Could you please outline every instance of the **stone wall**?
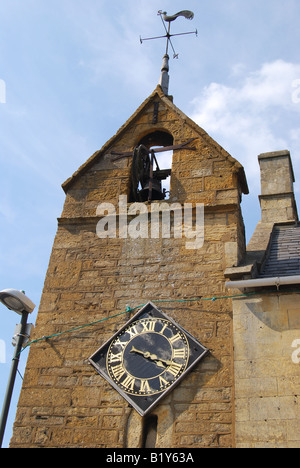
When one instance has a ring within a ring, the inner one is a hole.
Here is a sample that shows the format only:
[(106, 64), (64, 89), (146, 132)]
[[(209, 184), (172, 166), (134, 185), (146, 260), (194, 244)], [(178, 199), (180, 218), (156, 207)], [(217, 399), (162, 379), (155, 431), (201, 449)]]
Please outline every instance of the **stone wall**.
[[(224, 247), (222, 239), (231, 226), (215, 221), (208, 231), (210, 242), (195, 256), (195, 251), (186, 251), (178, 240), (145, 240), (121, 242), (117, 240), (99, 240), (95, 234), (95, 226), (65, 225), (59, 228), (50, 262), (34, 338), (50, 335), (113, 315), (126, 309), (128, 303), (132, 308), (152, 300), (174, 300), (188, 298), (219, 296), (223, 294), (223, 269)], [(34, 344), (30, 352), (11, 446), (72, 446), (121, 447), (134, 444), (128, 437), (128, 418), (139, 419), (118, 394), (94, 370), (86, 359), (131, 317), (127, 315), (66, 335)], [(210, 349), (211, 353), (182, 383), (157, 410), (159, 414), (168, 405), (172, 424), (168, 429), (168, 440), (162, 425), (157, 426), (163, 441), (158, 440), (157, 446), (181, 447), (218, 446), (231, 446), (233, 442), (232, 423), (233, 419), (232, 360), (232, 316), (230, 299), (214, 302), (160, 304), (162, 310), (193, 334), (201, 342)], [(139, 432), (137, 444), (141, 444), (142, 432)]]
[[(239, 205), (245, 181), (241, 166), (198, 127), (185, 116), (157, 89), (118, 133), (71, 178), (64, 185), (66, 201), (54, 243), (37, 320), (34, 338), (52, 335), (112, 316), (126, 310), (128, 305), (133, 308), (151, 301), (187, 301), (157, 304), (163, 311), (191, 333), (211, 352), (195, 369), (155, 410), (158, 420), (155, 447), (232, 447), (234, 443), (234, 415), (232, 305), (230, 299), (200, 300), (224, 296), (224, 269), (238, 263), (244, 251), (244, 228)], [(87, 359), (92, 354), (129, 320), (131, 314), (127, 313), (119, 317), (57, 337), (36, 343), (31, 347), (11, 443), (11, 447), (141, 447), (145, 436), (145, 421), (94, 371)], [(195, 151), (184, 149), (174, 152), (172, 169), (170, 202), (205, 203), (205, 242), (200, 250), (186, 250), (186, 239), (129, 239), (112, 238), (99, 239), (95, 233), (99, 219), (96, 214), (98, 203), (109, 202), (117, 206), (120, 195), (130, 195), (131, 157), (126, 157), (114, 162), (113, 152), (131, 151), (146, 134), (158, 130), (172, 134), (175, 146), (192, 138)], [(154, 102), (159, 102), (158, 124), (152, 124)], [(187, 302), (198, 297), (200, 302)]]
[(299, 361), (300, 349), (300, 321), (299, 294), (279, 293), (274, 293), (269, 295), (258, 295), (254, 298), (234, 299), (234, 339), (235, 361), (236, 405), (236, 426), (237, 448), (300, 448), (300, 409), (299, 405), (300, 391)]

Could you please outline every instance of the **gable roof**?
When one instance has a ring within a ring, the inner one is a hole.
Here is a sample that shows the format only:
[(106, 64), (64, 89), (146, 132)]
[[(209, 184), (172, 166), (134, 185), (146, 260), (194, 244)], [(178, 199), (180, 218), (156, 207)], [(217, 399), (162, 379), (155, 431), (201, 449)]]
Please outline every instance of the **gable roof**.
[(66, 193), (75, 181), (92, 166), (97, 163), (102, 156), (106, 153), (116, 140), (118, 140), (128, 128), (143, 112), (148, 104), (155, 99), (160, 99), (171, 110), (177, 114), (179, 118), (185, 122), (197, 132), (209, 144), (218, 149), (222, 155), (232, 163), (239, 177), (241, 188), (244, 194), (248, 194), (249, 192), (248, 186), (243, 166), (227, 152), (215, 141), (200, 127), (192, 120), (187, 116), (178, 108), (177, 108), (169, 97), (165, 95), (160, 85), (158, 85), (151, 95), (147, 98), (135, 112), (110, 140), (108, 140), (102, 148), (91, 156), (73, 175), (62, 184), (62, 188)]

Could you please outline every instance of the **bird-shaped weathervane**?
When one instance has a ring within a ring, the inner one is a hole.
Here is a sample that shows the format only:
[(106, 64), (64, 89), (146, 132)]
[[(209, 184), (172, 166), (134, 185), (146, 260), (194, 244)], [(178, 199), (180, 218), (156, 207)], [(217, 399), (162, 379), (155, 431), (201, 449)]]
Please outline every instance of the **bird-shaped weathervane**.
[[(198, 32), (196, 29), (196, 31), (174, 34), (170, 34), (171, 27), (171, 23), (175, 21), (179, 17), (184, 17), (189, 20), (191, 20), (194, 18), (194, 14), (192, 11), (186, 10), (181, 11), (173, 15), (168, 16), (166, 12), (159, 10), (158, 14), (161, 18), (164, 28), (166, 32), (166, 35), (147, 38), (142, 39), (140, 36), (140, 42), (143, 43), (143, 41), (163, 38), (167, 39), (166, 51), (163, 60), (163, 65), (161, 70), (161, 74), (160, 83), (165, 94), (168, 95), (169, 81), (169, 73), (168, 75), (169, 67), (169, 57), (168, 53), (170, 44), (173, 51), (173, 58), (178, 58), (178, 54), (176, 54), (173, 44), (170, 37), (194, 34), (197, 36)], [(168, 28), (167, 28), (165, 23), (168, 23)]]

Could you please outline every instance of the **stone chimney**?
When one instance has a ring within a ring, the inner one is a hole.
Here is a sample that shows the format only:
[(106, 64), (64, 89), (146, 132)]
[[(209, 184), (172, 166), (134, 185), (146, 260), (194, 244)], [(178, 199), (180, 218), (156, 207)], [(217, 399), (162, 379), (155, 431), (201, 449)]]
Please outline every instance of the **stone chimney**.
[(262, 193), (260, 197), (262, 223), (276, 223), (294, 221), (298, 221), (298, 216), (293, 187), (295, 181), (290, 152), (286, 150), (276, 152), (264, 153), (258, 156), (261, 173), (261, 189)]

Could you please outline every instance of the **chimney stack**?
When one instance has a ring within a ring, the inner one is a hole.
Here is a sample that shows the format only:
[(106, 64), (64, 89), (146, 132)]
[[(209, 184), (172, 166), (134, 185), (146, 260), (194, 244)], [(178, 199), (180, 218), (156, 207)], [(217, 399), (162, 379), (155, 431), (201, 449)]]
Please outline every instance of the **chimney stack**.
[(260, 154), (258, 157), (261, 173), (261, 189), (262, 193), (259, 198), (261, 206), (262, 223), (274, 223), (298, 221), (298, 216), (293, 186), (295, 181), (290, 152), (286, 150)]

